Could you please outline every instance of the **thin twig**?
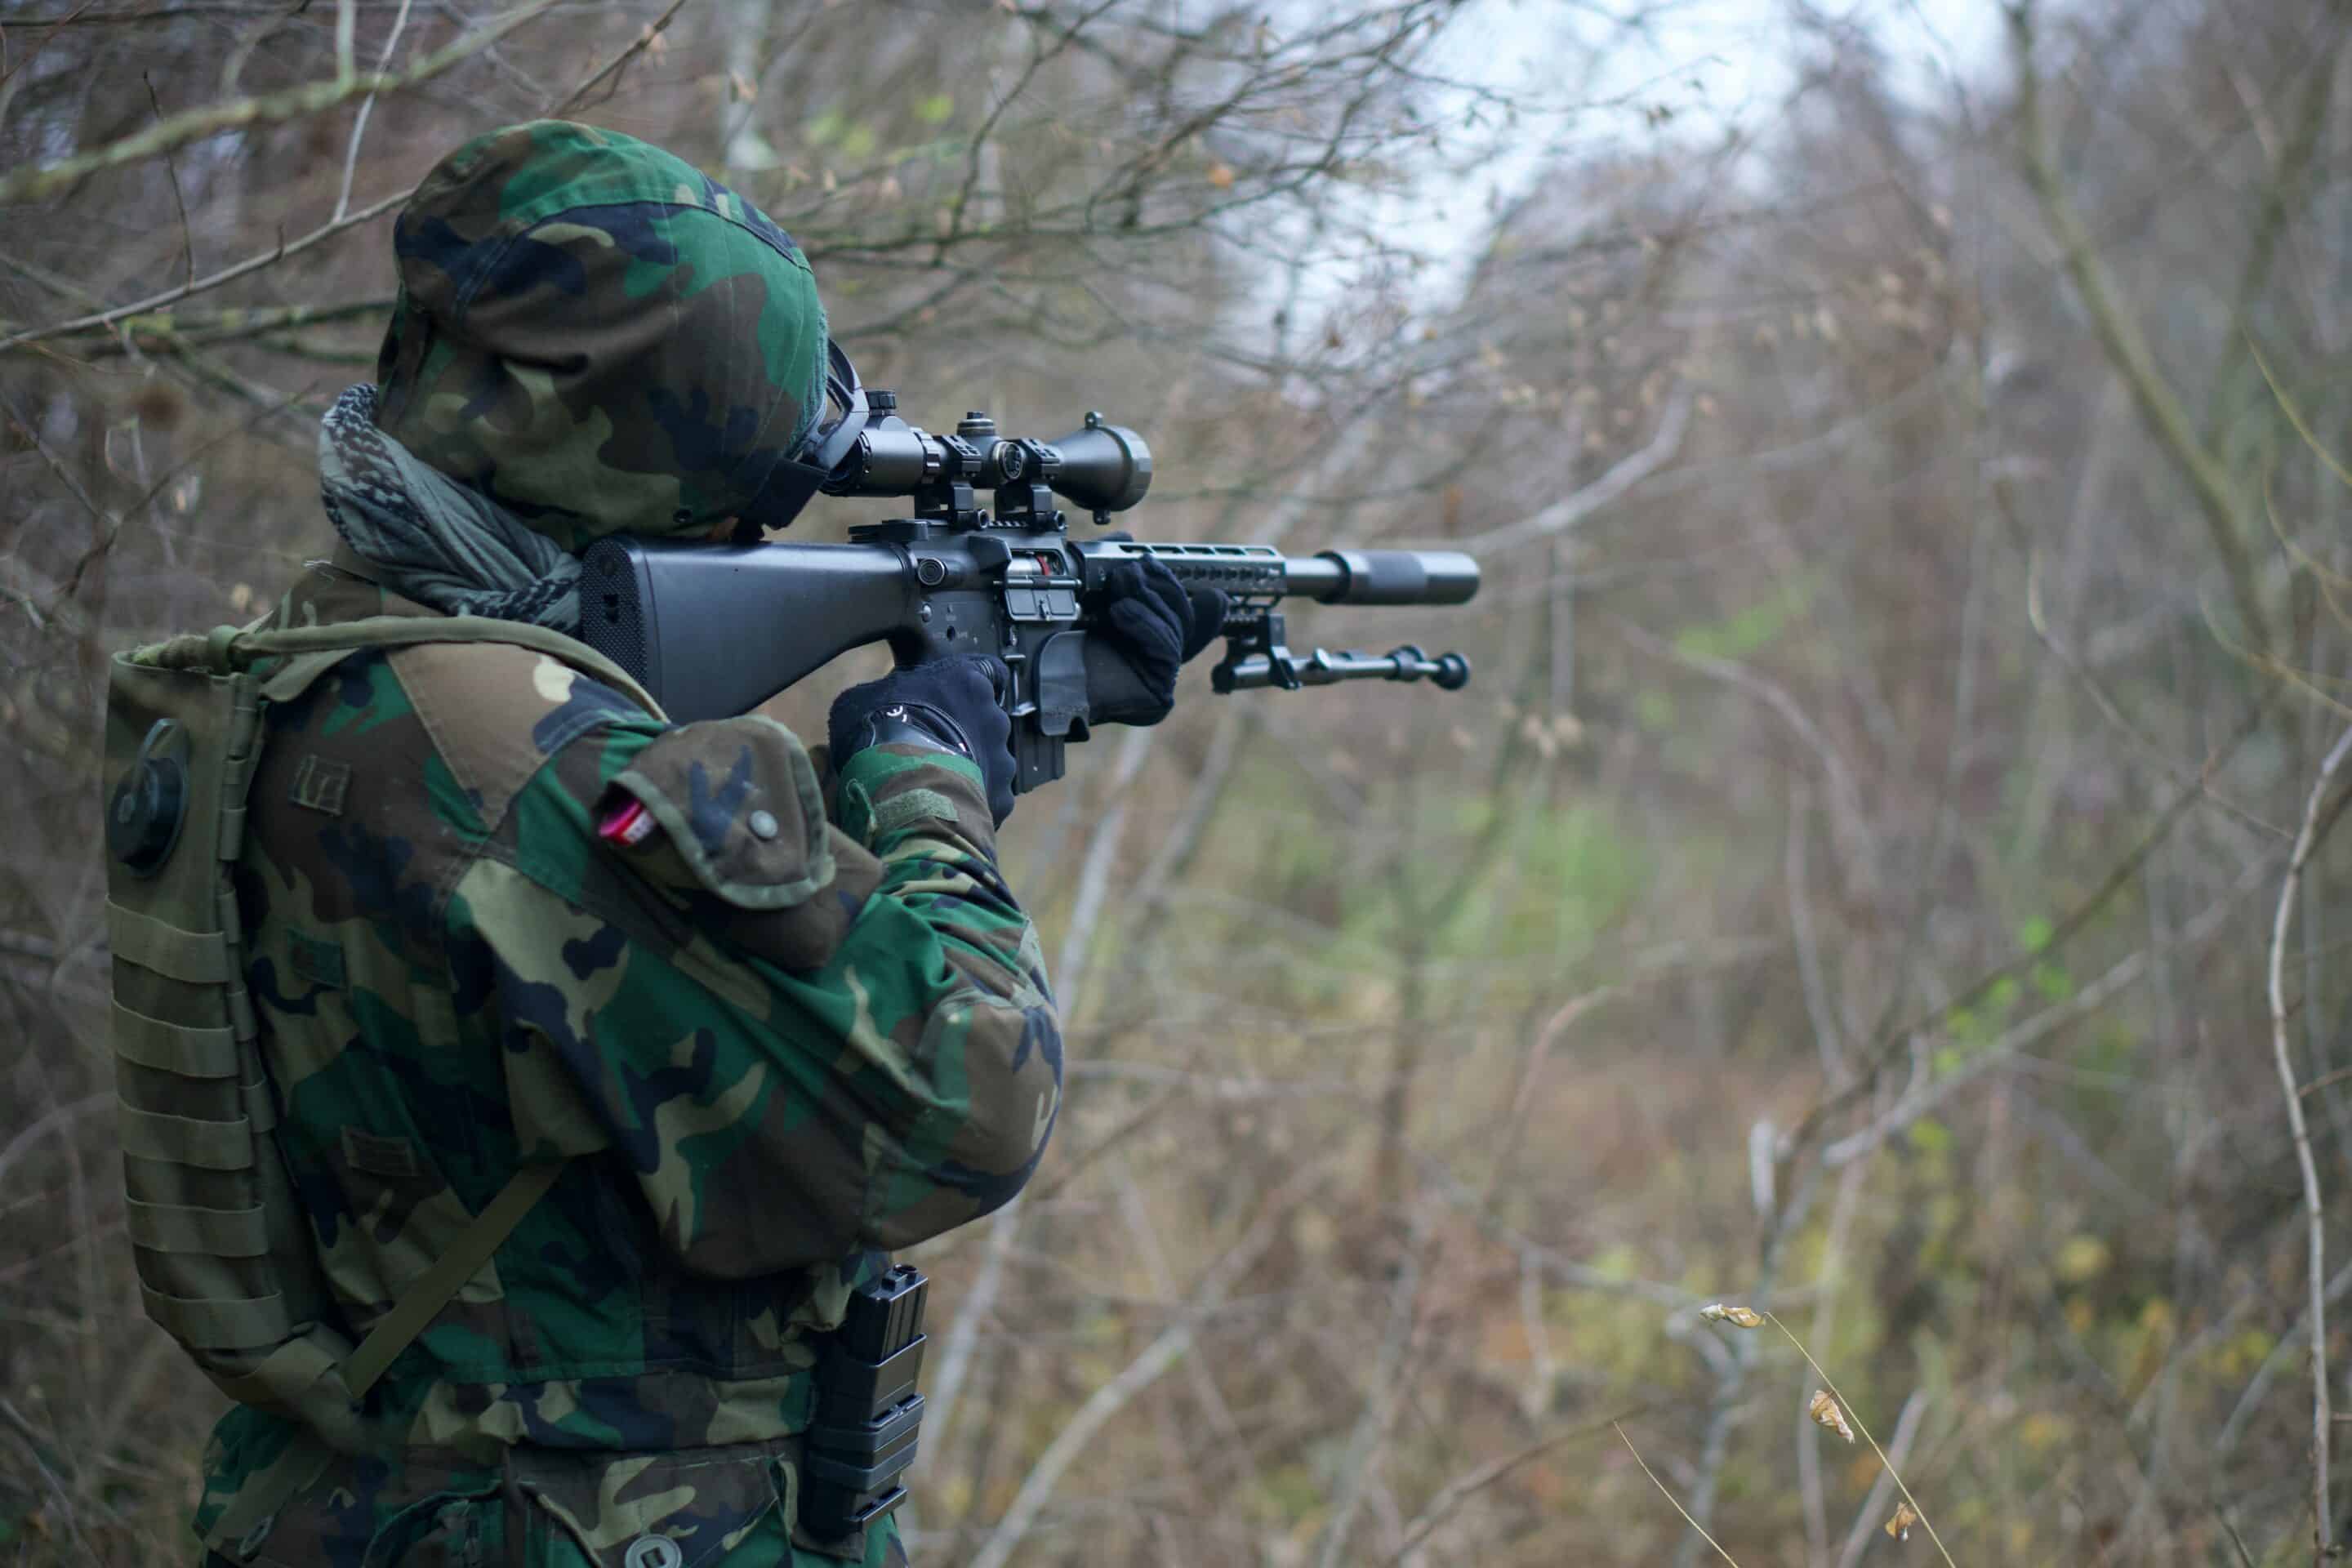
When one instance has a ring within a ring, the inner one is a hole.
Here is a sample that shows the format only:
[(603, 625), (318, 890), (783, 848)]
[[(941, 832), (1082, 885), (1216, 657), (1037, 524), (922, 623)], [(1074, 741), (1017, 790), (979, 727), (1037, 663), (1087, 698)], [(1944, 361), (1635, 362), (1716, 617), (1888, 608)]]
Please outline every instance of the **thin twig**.
[(1880, 1075), (1920, 1032), (1940, 1026), (1958, 1010), (1975, 1005), (2004, 978), (2022, 974), (2064, 948), (2133, 879), (2195, 803), (2206, 797), (2206, 786), (2259, 726), (2273, 696), (2266, 693), (2251, 706), (2233, 732), (2210, 752), (2194, 781), (2177, 789), (2148, 829), (2093, 891), (2069, 909), (2040, 942), (2025, 946), (2011, 959), (1982, 973), (1955, 994), (1942, 1000), (1922, 1015), (1880, 1031), (1861, 1072), (1812, 1104), (1784, 1143), (1783, 1164), (1820, 1137), (1831, 1118), (1874, 1089)]
[(623, 69), (658, 37), (686, 4), (688, 0), (673, 0), (665, 11), (645, 28), (629, 47), (582, 81), (549, 110), (551, 118), (565, 118), (594, 89)]
[(195, 280), (127, 305), (37, 328), (27, 329), (0, 339), (0, 353), (35, 342), (71, 332), (108, 326), (171, 304), (192, 294), (208, 290), (265, 268), (401, 205), (414, 194), (415, 186), (407, 186), (340, 220), (332, 220), (310, 233)]
[(2073, 203), (2053, 157), (2041, 110), (2039, 72), (2034, 63), (2032, 5), (2021, 2), (2006, 7), (2017, 65), (2018, 138), (2026, 182), (2038, 198), (2069, 276), (2105, 354), (2128, 385), (2149, 431), (2180, 472), (2197, 502), (2250, 640), (2260, 649), (2271, 636), (2246, 546), (2247, 528), (2227, 469), (2203, 444), (2171, 384), (2166, 377), (2140, 325), (2099, 255), (2093, 236)]
[(2313, 1487), (2317, 1551), (2323, 1557), (2332, 1551), (2329, 1463), (2332, 1426), (2326, 1363), (2324, 1214), (2318, 1176), (2288, 1042), (2284, 974), (2284, 953), (2297, 892), (2305, 868), (2322, 837), (2322, 808), (2336, 771), (2352, 747), (2352, 729), (2347, 729), (2325, 756), (2310, 792), (2277, 902), (2269, 950), (2268, 985), (2273, 1053), (2301, 1176), (2306, 1219), (2308, 1266), (2308, 1330), (2313, 1381)]
[[(46, 24), (48, 29), (25, 59), (15, 66), (0, 71), (0, 86), (33, 65), (46, 49), (59, 35), (64, 28), (80, 19), (93, 0), (79, 0), (72, 11), (62, 16), (48, 20)], [(40, 26), (42, 22), (34, 21), (19, 24), (23, 26)]]
[(2336, 1068), (2297, 1089), (2298, 1096), (2307, 1097), (2319, 1090), (2352, 1078), (2352, 1068)]
[(1479, 557), (1536, 539), (1558, 536), (1577, 528), (1588, 518), (1618, 500), (1673, 460), (1686, 432), (1693, 398), (1688, 387), (1676, 388), (1649, 443), (1621, 460), (1591, 483), (1523, 520), (1454, 542), (1454, 548)]
[[(357, 211), (330, 220), (314, 230), (202, 278), (131, 303), (0, 337), (0, 353), (67, 333), (110, 326), (128, 318), (149, 312), (261, 270), (403, 205), (418, 188), (412, 184), (392, 193)], [(562, 117), (587, 92), (644, 49), (688, 2), (674, 0), (668, 8), (626, 49), (543, 110), (548, 116)], [(550, 8), (557, 0), (542, 0), (538, 11)]]
[(404, 90), (429, 81), (485, 49), (545, 11), (556, 0), (530, 0), (524, 6), (455, 40), (399, 74), (354, 73), (347, 79), (332, 79), (182, 112), (136, 134), (50, 163), (24, 167), (0, 176), (0, 204), (42, 200), (96, 173), (144, 160), (226, 132), (306, 117), (366, 94)]
[(1738, 1568), (1736, 1559), (1698, 1522), (1651, 1469), (1623, 1431), (1621, 1425), (1613, 1421), (1610, 1423), (1644, 1474), (1689, 1524), (1727, 1562)]
[[(371, 92), (362, 100), (355, 116), (352, 132), (347, 148), (339, 193), (333, 215), (334, 219), (341, 219), (348, 212), (361, 148), (378, 94)], [(411, 0), (403, 0), (373, 68), (379, 77), (385, 71), (409, 16)], [(338, 17), (352, 14), (352, 0), (345, 0)]]
[(1408, 1359), (1408, 1353), (1419, 1338), (1418, 1303), (1428, 1227), (1428, 1214), (1418, 1212), (1391, 1292), (1388, 1322), (1368, 1378), (1369, 1388), (1362, 1410), (1351, 1432), (1324, 1528), (1315, 1551), (1316, 1568), (1335, 1568), (1343, 1559), (1351, 1529), (1381, 1449), (1425, 1357)]
[(1781, 717), (1819, 760), (1832, 796), (1831, 826), (1838, 837), (1849, 874), (1866, 894), (1882, 886), (1879, 847), (1851, 767), (1793, 695), (1782, 685), (1741, 663), (1685, 649), (1622, 617), (1605, 616), (1615, 632), (1641, 651), (1736, 688), (1761, 700)]
[(1003, 1568), (1037, 1521), (1037, 1517), (1068, 1469), (1093, 1443), (1103, 1426), (1192, 1348), (1197, 1329), (1286, 1226), (1297, 1208), (1328, 1185), (1333, 1161), (1328, 1157), (1299, 1171), (1271, 1197), (1251, 1227), (1224, 1255), (1213, 1263), (1176, 1317), (1123, 1371), (1094, 1391), (1071, 1417), (1034, 1465), (972, 1562), (972, 1568)]
[(52, 451), (37, 425), (5, 394), (0, 394), (0, 410), (22, 433), (54, 475), (95, 521), (103, 527), (115, 521), (89, 493), (61, 458)]
[(1446, 1483), (1403, 1531), (1401, 1541), (1386, 1560), (1385, 1568), (1394, 1568), (1407, 1558), (1470, 1497), (1507, 1477), (1514, 1470), (1568, 1441), (1596, 1433), (1597, 1423), (1560, 1431), (1535, 1440), (1509, 1453), (1482, 1463)]
[(71, 354), (81, 361), (123, 356), (152, 357), (186, 353), (189, 350), (258, 339), (292, 338), (298, 329), (361, 318), (381, 318), (395, 302), (388, 296), (318, 305), (299, 305), (190, 311), (185, 317), (166, 310), (125, 319), (102, 334), (78, 339), (67, 346)]
[[(192, 285), (194, 276), (192, 231), (174, 159), (168, 152), (163, 155), (183, 234), (184, 248), (184, 279)], [(142, 71), (142, 79), (146, 88), (156, 121), (161, 124), (164, 118), (158, 95), (147, 72)]]
[(2340, 481), (2352, 488), (2352, 474), (2313, 433), (2299, 407), (2280, 384), (2259, 348), (2248, 335), (2249, 351), (2278, 405), (2301, 439)]

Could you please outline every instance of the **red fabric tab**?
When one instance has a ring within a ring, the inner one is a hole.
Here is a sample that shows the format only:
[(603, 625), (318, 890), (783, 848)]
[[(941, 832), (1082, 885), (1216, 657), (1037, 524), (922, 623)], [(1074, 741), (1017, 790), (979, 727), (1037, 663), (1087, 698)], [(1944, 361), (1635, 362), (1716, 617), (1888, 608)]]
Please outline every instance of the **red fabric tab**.
[(634, 847), (651, 835), (657, 826), (656, 821), (641, 802), (632, 797), (625, 798), (607, 812), (598, 825), (598, 836), (605, 841), (625, 847)]

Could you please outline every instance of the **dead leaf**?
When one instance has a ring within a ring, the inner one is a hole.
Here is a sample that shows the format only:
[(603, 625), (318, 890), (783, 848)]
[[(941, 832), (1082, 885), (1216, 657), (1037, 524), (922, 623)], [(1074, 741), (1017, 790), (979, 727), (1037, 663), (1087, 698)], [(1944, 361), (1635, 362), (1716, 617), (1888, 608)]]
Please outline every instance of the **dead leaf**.
[(1699, 1314), (1703, 1321), (1713, 1322), (1726, 1322), (1744, 1330), (1753, 1330), (1762, 1327), (1766, 1320), (1754, 1310), (1744, 1307), (1715, 1303), (1703, 1308)]
[(1836, 1401), (1825, 1390), (1815, 1390), (1809, 1403), (1808, 1413), (1816, 1424), (1836, 1434), (1850, 1444), (1854, 1441), (1854, 1434)]
[(1919, 1522), (1919, 1517), (1908, 1501), (1899, 1503), (1892, 1517), (1884, 1527), (1888, 1535), (1899, 1541), (1907, 1541), (1912, 1527)]

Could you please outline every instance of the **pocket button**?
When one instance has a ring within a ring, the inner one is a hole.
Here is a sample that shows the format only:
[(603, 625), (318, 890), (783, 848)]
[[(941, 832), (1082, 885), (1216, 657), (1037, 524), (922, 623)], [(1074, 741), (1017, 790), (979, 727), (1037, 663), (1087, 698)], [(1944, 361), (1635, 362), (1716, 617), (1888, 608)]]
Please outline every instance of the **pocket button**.
[(625, 1555), (625, 1568), (681, 1568), (683, 1554), (674, 1541), (667, 1537), (649, 1533), (640, 1537), (630, 1544)]

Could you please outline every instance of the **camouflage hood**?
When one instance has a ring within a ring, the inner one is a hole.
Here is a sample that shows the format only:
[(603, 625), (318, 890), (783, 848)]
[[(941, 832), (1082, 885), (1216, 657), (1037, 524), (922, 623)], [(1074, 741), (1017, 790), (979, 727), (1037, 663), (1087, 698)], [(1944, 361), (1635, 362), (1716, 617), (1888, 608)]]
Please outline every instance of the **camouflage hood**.
[(372, 565), (382, 588), (451, 614), (475, 614), (578, 632), (580, 560), (504, 509), (426, 466), (374, 425), (378, 389), (363, 384), (347, 388), (322, 421), (319, 443), (321, 495), (330, 521), (345, 542)]
[(770, 484), (786, 473), (823, 405), (827, 327), (809, 267), (788, 236), (755, 206), (674, 155), (622, 133), (545, 120), (507, 128), (468, 142), (433, 170), (400, 216), (395, 234), (399, 297), (378, 361), (378, 426), (425, 464), (477, 492), (568, 551), (619, 531), (656, 536), (704, 533), (730, 516), (782, 525)]

